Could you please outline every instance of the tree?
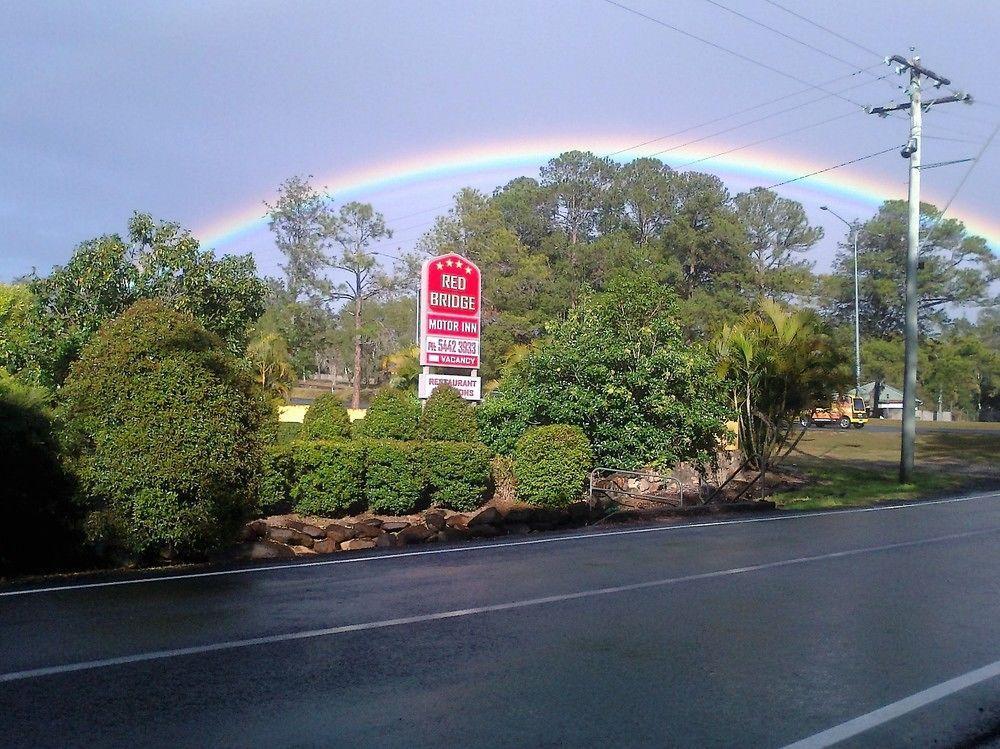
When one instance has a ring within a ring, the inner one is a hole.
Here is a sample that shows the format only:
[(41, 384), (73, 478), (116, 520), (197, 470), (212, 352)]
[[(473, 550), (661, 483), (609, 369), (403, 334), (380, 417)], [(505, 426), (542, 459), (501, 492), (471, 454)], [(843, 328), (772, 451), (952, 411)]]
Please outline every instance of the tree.
[[(992, 253), (984, 238), (968, 234), (963, 223), (955, 219), (941, 219), (940, 211), (934, 205), (923, 203), (920, 214), (920, 268), (918, 272), (919, 318), (923, 332), (931, 332), (950, 322), (949, 310), (953, 305), (986, 306), (997, 303), (991, 293), (991, 286), (1000, 276), (1000, 262)], [(875, 217), (860, 226), (858, 238), (858, 253), (860, 288), (860, 316), (862, 336), (888, 338), (903, 334), (905, 263), (907, 249), (907, 205), (905, 201), (893, 200), (884, 202)], [(849, 324), (854, 312), (853, 261), (852, 249), (845, 243), (835, 259), (832, 274), (825, 279), (826, 314), (839, 324)]]
[(170, 309), (190, 313), (210, 331), (220, 336), (232, 354), (243, 355), (250, 327), (264, 310), (265, 285), (258, 277), (251, 255), (215, 257), (211, 251), (203, 250), (189, 231), (172, 222), (158, 222), (148, 215), (136, 212), (130, 220), (127, 238), (109, 234), (80, 244), (66, 266), (56, 266), (47, 277), (33, 276), (28, 285), (36, 300), (37, 321), (32, 333), (32, 352), (46, 382), (60, 383), (83, 346), (102, 324), (114, 318), (138, 300), (157, 299)]
[(597, 228), (601, 214), (605, 208), (608, 188), (616, 167), (608, 158), (600, 158), (589, 152), (571, 151), (560, 154), (540, 169), (541, 185), (550, 191), (550, 210), (552, 219), (556, 226), (564, 232), (572, 245), (592, 237)]
[(612, 227), (624, 229), (636, 244), (645, 245), (660, 237), (663, 231), (673, 218), (676, 209), (671, 168), (656, 158), (638, 158), (624, 165), (616, 171), (610, 189), (611, 197)]
[(494, 191), (490, 203), (499, 210), (504, 225), (515, 233), (521, 243), (528, 247), (537, 249), (543, 240), (552, 233), (554, 228), (550, 220), (549, 190), (541, 186), (537, 180), (529, 177), (518, 177)]
[[(670, 465), (683, 461), (708, 461), (715, 454), (729, 412), (724, 388), (715, 374), (715, 364), (702, 347), (685, 341), (675, 315), (674, 297), (647, 273), (614, 277), (604, 293), (587, 292), (562, 320), (550, 324), (547, 336), (514, 367), (495, 395), (506, 420), (530, 425), (567, 424), (580, 427), (592, 443), (599, 464), (625, 468), (649, 465)], [(495, 442), (495, 427), (486, 423), (487, 437)], [(521, 415), (510, 414), (509, 407), (519, 410)]]
[(270, 229), (277, 247), (287, 260), (281, 267), (285, 275), (287, 295), (290, 301), (297, 301), (315, 291), (318, 277), (326, 263), (324, 248), (334, 224), (327, 200), (313, 188), (309, 181), (311, 177), (293, 176), (279, 186), (277, 199), (273, 205), (265, 202), (268, 212)]
[(21, 284), (0, 284), (0, 368), (15, 373), (23, 369), (30, 359), (30, 332), (35, 303), (32, 294), (26, 286)]
[(750, 267), (753, 274), (753, 286), (759, 296), (774, 299), (786, 299), (789, 295), (804, 291), (810, 279), (811, 262), (801, 259), (801, 255), (813, 247), (823, 236), (823, 228), (810, 226), (802, 205), (796, 201), (780, 197), (770, 189), (754, 188), (748, 192), (738, 194), (734, 200), (737, 218), (746, 233), (750, 252)]
[(140, 557), (155, 553), (200, 556), (235, 540), (237, 529), (257, 504), (266, 428), (275, 416), (265, 403), (247, 367), (228, 352), (223, 342), (188, 314), (177, 312), (158, 300), (142, 300), (102, 326), (84, 348), (59, 393), (59, 417), (65, 454), (79, 481), (77, 503), (88, 513), (87, 530), (93, 543)]
[(764, 299), (759, 310), (748, 314), (735, 325), (725, 326), (715, 342), (720, 375), (727, 382), (732, 402), (737, 406), (740, 448), (746, 461), (763, 471), (783, 460), (794, 446), (793, 431), (802, 413), (819, 403), (828, 403), (830, 398), (848, 379), (847, 371), (825, 332), (805, 312), (789, 312), (773, 301)]
[(295, 373), (289, 354), (287, 343), (277, 330), (275, 317), (267, 311), (256, 327), (247, 348), (246, 357), (256, 373), (258, 381), (263, 391), (276, 398), (283, 398), (289, 391), (295, 380)]

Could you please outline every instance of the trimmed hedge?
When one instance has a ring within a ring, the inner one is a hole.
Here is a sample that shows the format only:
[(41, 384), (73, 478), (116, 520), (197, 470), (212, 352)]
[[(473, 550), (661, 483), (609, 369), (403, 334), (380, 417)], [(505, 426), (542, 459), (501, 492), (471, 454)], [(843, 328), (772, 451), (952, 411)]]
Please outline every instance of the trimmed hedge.
[(593, 454), (589, 440), (579, 427), (558, 424), (532, 428), (526, 431), (517, 442), (513, 457), (513, 469), (517, 484), (518, 497), (527, 503), (552, 508), (561, 508), (578, 498), (582, 491), (587, 473), (592, 466)]
[(296, 442), (291, 449), (294, 477), (291, 482), (291, 497), (296, 512), (306, 515), (339, 516), (361, 509), (364, 499), (366, 446), (356, 441), (345, 440), (335, 441), (318, 441)]
[(423, 498), (425, 483), (419, 443), (394, 440), (370, 440), (367, 445), (364, 495), (369, 509), (373, 513), (396, 515), (408, 514), (418, 509)]
[(267, 515), (287, 512), (291, 504), (291, 490), (296, 473), (293, 453), (294, 443), (281, 443), (267, 448), (264, 454), (258, 513)]
[(351, 434), (351, 423), (347, 409), (333, 393), (327, 393), (317, 398), (306, 411), (302, 424), (301, 437), (305, 439), (320, 439), (331, 440), (349, 438)]
[(417, 435), (418, 422), (421, 411), (420, 402), (413, 393), (391, 390), (382, 390), (372, 400), (363, 419), (357, 429), (357, 434), (376, 440), (413, 440)]
[(277, 444), (286, 444), (301, 438), (302, 424), (298, 422), (278, 422), (275, 428), (274, 441)]
[(465, 442), (474, 442), (478, 440), (478, 434), (475, 411), (469, 402), (465, 401), (454, 387), (446, 386), (438, 386), (433, 391), (424, 406), (419, 423), (419, 435), (421, 439), (430, 440)]
[(474, 510), (484, 502), (491, 475), (489, 451), (483, 444), (471, 442), (430, 441), (423, 443), (423, 458), (429, 490), (430, 501), (434, 505), (464, 512)]

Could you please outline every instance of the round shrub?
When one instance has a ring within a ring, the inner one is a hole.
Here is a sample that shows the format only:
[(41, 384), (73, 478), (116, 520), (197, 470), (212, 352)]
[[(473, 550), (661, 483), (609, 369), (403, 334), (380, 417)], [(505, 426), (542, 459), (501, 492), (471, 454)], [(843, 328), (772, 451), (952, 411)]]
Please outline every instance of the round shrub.
[(421, 504), (425, 483), (419, 452), (419, 443), (393, 440), (373, 440), (368, 443), (365, 476), (365, 497), (369, 510), (375, 514), (400, 515), (414, 512)]
[(291, 498), (294, 504), (294, 510), (300, 514), (337, 517), (361, 509), (364, 501), (365, 445), (357, 441), (342, 440), (338, 441), (314, 441), (294, 443), (291, 449), (292, 463)]
[(420, 402), (412, 393), (393, 390), (382, 390), (372, 400), (360, 425), (357, 430), (360, 435), (379, 440), (385, 439), (412, 440), (417, 436), (417, 428), (420, 415)]
[(491, 474), (489, 450), (479, 442), (428, 441), (423, 444), (423, 463), (429, 489), (431, 504), (464, 512), (474, 510), (484, 502)]
[(419, 434), (422, 439), (447, 441), (474, 442), (478, 440), (477, 428), (475, 411), (470, 403), (464, 400), (455, 388), (448, 386), (437, 386), (424, 404), (419, 423)]
[(475, 410), (479, 438), (494, 454), (509, 455), (513, 453), (518, 439), (528, 427), (525, 409), (513, 398), (502, 390), (497, 390), (488, 395)]
[(67, 456), (79, 479), (79, 501), (88, 513), (101, 517), (87, 526), (104, 530), (92, 539), (129, 555), (160, 553), (198, 556), (232, 542), (241, 523), (257, 506), (266, 430), (272, 414), (247, 370), (226, 349), (222, 341), (187, 314), (177, 312), (152, 299), (133, 304), (121, 316), (104, 324), (82, 351), (60, 393), (60, 417)]
[(588, 439), (579, 427), (558, 424), (528, 429), (517, 442), (513, 457), (513, 468), (519, 498), (527, 503), (552, 508), (561, 508), (578, 498), (583, 489), (586, 476), (593, 463), (592, 449)]
[(327, 393), (317, 398), (306, 411), (303, 421), (300, 437), (306, 439), (328, 439), (333, 440), (351, 437), (351, 424), (347, 409), (333, 393)]

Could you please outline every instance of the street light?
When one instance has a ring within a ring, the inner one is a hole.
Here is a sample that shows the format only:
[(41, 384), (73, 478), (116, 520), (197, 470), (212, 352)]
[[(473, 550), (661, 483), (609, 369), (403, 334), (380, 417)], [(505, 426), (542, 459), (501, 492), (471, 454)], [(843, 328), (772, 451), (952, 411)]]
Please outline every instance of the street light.
[(821, 210), (829, 212), (847, 226), (853, 238), (854, 282), (854, 311), (855, 333), (855, 365), (856, 395), (859, 395), (861, 374), (860, 363), (860, 331), (859, 306), (858, 248), (857, 227), (849, 222), (827, 206), (820, 206)]

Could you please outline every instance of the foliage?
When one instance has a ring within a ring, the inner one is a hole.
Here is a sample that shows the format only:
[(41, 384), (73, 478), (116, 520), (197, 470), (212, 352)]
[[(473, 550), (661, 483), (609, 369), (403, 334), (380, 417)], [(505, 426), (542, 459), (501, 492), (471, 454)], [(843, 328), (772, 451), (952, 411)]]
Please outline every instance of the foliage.
[[(956, 219), (943, 219), (940, 211), (934, 205), (922, 203), (920, 209), (920, 267), (918, 274), (920, 320), (923, 330), (934, 332), (950, 321), (949, 311), (955, 305), (986, 306), (995, 303), (990, 287), (1000, 276), (1000, 261), (993, 254), (984, 238), (967, 234), (964, 224)], [(903, 333), (903, 322), (908, 210), (906, 201), (892, 200), (882, 204), (876, 216), (859, 226), (858, 247), (861, 328), (863, 337), (889, 338)], [(853, 248), (846, 240), (835, 260), (833, 272), (826, 280), (826, 314), (837, 323), (852, 324), (854, 311)]]
[(368, 441), (364, 493), (368, 508), (371, 512), (392, 515), (403, 515), (415, 511), (421, 503), (425, 483), (418, 443), (389, 439)]
[(779, 463), (794, 445), (793, 431), (801, 414), (818, 404), (829, 403), (831, 396), (846, 385), (849, 375), (842, 359), (831, 345), (829, 338), (805, 312), (789, 313), (774, 301), (764, 300), (759, 311), (748, 315), (736, 325), (724, 327), (716, 343), (720, 375), (726, 379), (732, 400), (738, 407), (739, 441), (741, 451), (751, 465), (765, 469)]
[(84, 348), (60, 391), (60, 419), (63, 425), (66, 453), (79, 478), (79, 502), (90, 513), (104, 519), (90, 525), (109, 532), (94, 540), (139, 556), (161, 550), (183, 555), (202, 554), (230, 542), (240, 524), (256, 505), (264, 443), (264, 428), (271, 414), (245, 368), (227, 352), (221, 339), (205, 330), (192, 316), (174, 311), (161, 302), (146, 299), (133, 305), (117, 318), (104, 324)]
[(101, 325), (119, 315), (139, 299), (157, 299), (166, 308), (191, 314), (208, 330), (220, 336), (231, 354), (241, 356), (246, 349), (249, 326), (263, 313), (265, 286), (258, 278), (251, 255), (215, 257), (211, 251), (200, 249), (198, 241), (186, 230), (174, 223), (154, 221), (148, 214), (135, 213), (130, 220), (128, 236), (107, 235), (81, 243), (65, 266), (56, 266), (47, 277), (32, 277), (29, 286), (36, 299), (37, 322), (32, 332), (32, 351), (46, 381), (60, 384), (80, 350)]
[(327, 393), (317, 398), (308, 408), (304, 417), (301, 435), (303, 439), (324, 439), (329, 440), (347, 438), (351, 436), (351, 426), (349, 414), (346, 408), (335, 394)]
[(412, 393), (392, 390), (382, 390), (372, 400), (358, 428), (360, 434), (375, 439), (411, 440), (416, 438), (421, 409), (419, 400)]
[(587, 473), (593, 466), (593, 456), (590, 443), (582, 429), (576, 426), (555, 424), (547, 426), (530, 428), (518, 441), (513, 456), (513, 470), (516, 478), (518, 498), (530, 504), (553, 508), (560, 508), (577, 499), (583, 489)]
[(447, 386), (437, 386), (425, 403), (419, 422), (419, 435), (422, 439), (467, 442), (478, 441), (476, 414), (471, 404), (463, 399), (457, 389)]
[(19, 284), (0, 284), (0, 367), (13, 374), (25, 368), (30, 358), (30, 332), (34, 306), (33, 296), (26, 286)]
[(517, 441), (528, 427), (528, 411), (504, 389), (498, 389), (486, 396), (475, 411), (477, 419), (477, 429), (480, 439), (493, 453), (501, 455), (510, 455), (514, 450)]
[(246, 358), (254, 369), (259, 383), (264, 391), (275, 398), (282, 398), (286, 396), (296, 380), (294, 370), (286, 341), (277, 330), (277, 322), (269, 310), (256, 325), (246, 350)]
[[(76, 513), (70, 501), (71, 483), (60, 463), (49, 404), (49, 393), (39, 386), (24, 383), (0, 368), (0, 466), (3, 483), (0, 506), (4, 521), (0, 524), (0, 578), (12, 572), (39, 571), (52, 568), (65, 561), (72, 546), (68, 537)], [(39, 533), (44, 534), (45, 542), (39, 543)]]
[(287, 512), (290, 508), (292, 487), (295, 479), (294, 444), (286, 442), (266, 447), (264, 452), (258, 506), (255, 514), (267, 515), (283, 512)]
[(277, 423), (275, 434), (275, 444), (285, 444), (299, 439), (302, 431), (302, 424), (298, 422), (287, 422), (281, 421)]
[[(675, 318), (671, 295), (656, 284), (646, 273), (613, 278), (606, 293), (588, 293), (569, 312), (566, 319), (549, 327), (549, 337), (530, 353), (499, 388), (509, 404), (492, 408), (518, 408), (523, 413), (517, 421), (523, 424), (572, 424), (584, 429), (601, 464), (625, 468), (647, 465), (707, 460), (715, 451), (729, 413), (725, 390), (716, 374), (713, 359), (699, 346), (685, 341)], [(509, 432), (496, 435), (485, 427), (483, 437), (489, 445), (508, 440)]]
[(422, 442), (422, 457), (430, 493), (431, 504), (464, 512), (473, 510), (483, 503), (491, 475), (489, 451), (482, 444), (474, 442), (442, 441), (430, 441)]
[(366, 445), (357, 441), (339, 440), (298, 442), (291, 447), (294, 473), (291, 489), (291, 497), (296, 512), (306, 515), (339, 516), (361, 509), (364, 502)]
[(389, 375), (389, 386), (397, 389), (415, 391), (418, 385), (421, 368), (419, 360), (419, 346), (412, 346), (383, 357), (380, 367), (383, 372)]

